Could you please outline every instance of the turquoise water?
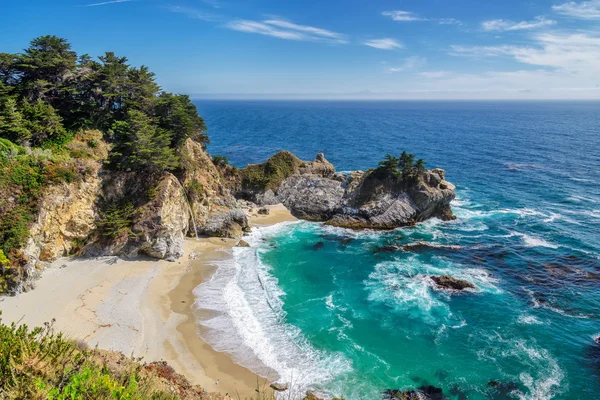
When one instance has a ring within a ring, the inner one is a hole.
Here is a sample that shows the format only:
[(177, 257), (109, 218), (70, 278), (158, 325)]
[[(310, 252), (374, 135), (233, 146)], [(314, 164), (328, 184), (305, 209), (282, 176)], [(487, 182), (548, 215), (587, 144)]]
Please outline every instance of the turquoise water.
[[(593, 343), (600, 331), (600, 103), (561, 103), (309, 102), (198, 102), (198, 108), (207, 121), (212, 141), (210, 152), (227, 155), (237, 165), (261, 161), (282, 147), (309, 159), (322, 150), (340, 171), (374, 166), (383, 153), (406, 149), (426, 159), (431, 167), (445, 167), (448, 179), (457, 185), (457, 199), (452, 206), (459, 220), (451, 222), (431, 220), (415, 227), (386, 232), (356, 232), (309, 222), (288, 223), (254, 231), (247, 239), (253, 247), (233, 250), (233, 261), (223, 262), (211, 280), (195, 290), (201, 308), (213, 311), (200, 321), (203, 336), (218, 350), (230, 352), (237, 361), (268, 377), (295, 382), (291, 392), (300, 394), (310, 388), (326, 395), (343, 395), (349, 399), (378, 399), (384, 389), (412, 389), (429, 384), (441, 388), (449, 399), (600, 399), (600, 348)], [(434, 290), (429, 275), (449, 275), (472, 282), (477, 288), (471, 293), (450, 294)], [(428, 248), (382, 252), (382, 245), (428, 242)]]

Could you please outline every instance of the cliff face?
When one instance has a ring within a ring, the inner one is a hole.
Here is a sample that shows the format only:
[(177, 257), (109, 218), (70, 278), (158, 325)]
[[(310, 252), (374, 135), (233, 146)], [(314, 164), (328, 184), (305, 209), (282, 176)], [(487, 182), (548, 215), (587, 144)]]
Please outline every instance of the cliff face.
[(263, 170), (267, 176), (263, 180), (277, 183), (264, 187), (262, 192), (257, 190), (249, 191), (243, 178), (248, 171), (240, 171), (242, 177), (238, 196), (247, 198), (250, 193), (251, 199), (260, 203), (282, 202), (296, 217), (309, 220), (324, 221), (332, 225), (357, 229), (369, 228), (378, 229), (389, 229), (412, 224), (433, 217), (445, 219), (453, 219), (450, 203), (455, 197), (455, 186), (445, 180), (445, 172), (440, 169), (416, 173), (408, 179), (401, 179), (392, 173), (376, 170), (368, 172), (356, 171), (349, 174), (336, 173), (334, 168), (320, 153), (313, 162), (294, 161), (298, 168), (290, 169), (280, 180), (273, 180), (269, 174), (269, 161), (261, 166), (251, 166), (255, 170)]
[(185, 167), (181, 181), (186, 190), (186, 194), (191, 206), (193, 219), (190, 223), (192, 229), (195, 222), (198, 234), (210, 236), (227, 237), (233, 238), (241, 235), (243, 231), (249, 227), (248, 219), (245, 213), (240, 207), (225, 181), (222, 172), (214, 164), (209, 154), (205, 152), (200, 144), (188, 139), (185, 143), (182, 151)]
[[(222, 172), (214, 165), (210, 156), (205, 152), (200, 144), (188, 139), (182, 150), (183, 168), (175, 173), (166, 172), (155, 174), (140, 172), (109, 171), (101, 167), (108, 153), (106, 144), (99, 138), (95, 158), (78, 160), (79, 168), (86, 171), (81, 180), (48, 187), (40, 201), (38, 212), (26, 245), (22, 250), (26, 261), (11, 292), (20, 292), (32, 288), (45, 263), (67, 255), (81, 255), (92, 256), (117, 255), (129, 257), (142, 254), (161, 259), (173, 261), (183, 256), (183, 241), (186, 236), (203, 235), (225, 237), (238, 237), (249, 227), (248, 218), (227, 186)], [(132, 211), (110, 218), (124, 220), (122, 229), (110, 235), (106, 234), (106, 226), (110, 207), (125, 209), (128, 205)]]

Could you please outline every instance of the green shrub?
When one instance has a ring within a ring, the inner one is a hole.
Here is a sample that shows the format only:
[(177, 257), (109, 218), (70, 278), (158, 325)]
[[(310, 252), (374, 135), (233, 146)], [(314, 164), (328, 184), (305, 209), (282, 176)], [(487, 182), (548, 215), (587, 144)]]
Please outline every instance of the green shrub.
[(199, 201), (203, 199), (205, 194), (205, 190), (203, 185), (196, 179), (192, 179), (186, 186), (186, 195), (189, 200), (194, 201)]
[(136, 210), (132, 203), (127, 202), (123, 204), (113, 203), (106, 205), (101, 213), (100, 221), (97, 224), (102, 235), (107, 238), (112, 239), (126, 232), (126, 233), (131, 234), (131, 229)]
[(243, 187), (247, 189), (256, 189), (260, 190), (269, 189), (273, 189), (277, 187), (288, 177), (294, 174), (302, 162), (292, 154), (286, 151), (281, 151), (273, 156), (263, 164), (250, 165), (240, 171)]
[(213, 155), (212, 159), (213, 163), (217, 166), (225, 166), (229, 165), (229, 161), (226, 156), (214, 155)]

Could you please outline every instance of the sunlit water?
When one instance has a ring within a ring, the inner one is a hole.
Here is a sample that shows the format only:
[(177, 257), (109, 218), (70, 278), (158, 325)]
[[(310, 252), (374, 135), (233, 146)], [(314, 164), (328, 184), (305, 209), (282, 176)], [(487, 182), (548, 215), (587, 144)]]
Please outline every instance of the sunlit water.
[[(449, 399), (600, 399), (600, 348), (593, 343), (600, 330), (600, 103), (584, 103), (286, 102), (196, 102), (207, 122), (212, 143), (208, 151), (226, 156), (236, 165), (263, 161), (277, 150), (287, 149), (308, 160), (321, 150), (339, 170), (372, 168), (386, 152), (399, 153), (405, 149), (425, 159), (430, 167), (446, 168), (448, 180), (456, 184), (458, 197), (452, 206), (459, 220), (448, 222), (431, 220), (415, 227), (386, 232), (356, 232), (308, 222), (287, 223), (254, 231), (247, 239), (253, 247), (234, 249), (232, 261), (222, 263), (212, 279), (194, 290), (205, 316), (199, 321), (204, 336), (216, 349), (229, 352), (235, 360), (263, 375), (293, 383), (292, 391), (299, 394), (311, 389), (326, 395), (343, 395), (348, 399), (378, 399), (384, 389), (412, 389), (429, 384), (441, 388)], [(452, 295), (435, 290), (430, 275), (448, 275), (473, 282), (476, 291)], [(402, 245), (421, 241), (433, 244), (428, 248), (382, 252), (380, 247), (392, 243)]]

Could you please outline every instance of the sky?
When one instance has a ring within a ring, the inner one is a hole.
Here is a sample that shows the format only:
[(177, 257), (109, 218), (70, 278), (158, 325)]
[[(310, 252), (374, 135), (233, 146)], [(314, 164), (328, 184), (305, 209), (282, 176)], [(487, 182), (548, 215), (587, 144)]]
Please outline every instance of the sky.
[(98, 56), (109, 50), (128, 58), (133, 65), (146, 65), (157, 74), (158, 83), (167, 91), (188, 94), (194, 98), (369, 99), (600, 99), (600, 0), (578, 1), (556, 0), (190, 0), (0, 0), (0, 52), (20, 52), (36, 36), (51, 34), (67, 38), (77, 52)]

